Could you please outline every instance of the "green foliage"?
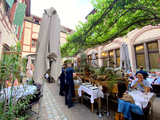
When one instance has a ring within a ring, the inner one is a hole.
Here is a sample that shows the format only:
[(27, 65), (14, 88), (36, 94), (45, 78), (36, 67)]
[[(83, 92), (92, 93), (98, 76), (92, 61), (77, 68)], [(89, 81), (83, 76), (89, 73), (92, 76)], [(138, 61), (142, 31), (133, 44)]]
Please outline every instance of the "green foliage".
[(26, 73), (27, 59), (28, 58), (24, 58), (22, 59), (23, 69), (23, 73)]
[(158, 70), (156, 69), (151, 69), (150, 72), (154, 72)]
[(18, 40), (17, 45), (17, 52), (21, 52), (21, 46)]
[(86, 55), (83, 51), (81, 54), (81, 64), (80, 62), (81, 67), (84, 67), (86, 64)]
[(71, 59), (67, 59), (65, 62), (66, 64), (71, 63), (72, 63), (72, 60)]
[(60, 47), (61, 51), (62, 57), (67, 56), (72, 56), (80, 52), (83, 47), (84, 51), (85, 49), (99, 45), (110, 42), (108, 41), (113, 41), (115, 38), (124, 36), (129, 32), (137, 28), (138, 29), (148, 25), (158, 25), (160, 22), (160, 0), (92, 0), (92, 4), (97, 12), (96, 13), (89, 16), (88, 17), (88, 22), (84, 23), (80, 22), (80, 25), (76, 26), (77, 32), (67, 37), (67, 43)]
[(79, 69), (76, 67), (74, 67), (74, 71), (77, 72), (79, 72)]
[[(17, 46), (12, 46), (11, 48), (11, 52), (5, 53), (7, 52), (5, 52), (0, 61), (0, 90), (1, 92), (3, 88), (3, 95), (2, 97), (0, 93), (0, 119), (3, 120), (13, 120), (17, 118), (18, 116), (21, 119), (26, 119), (24, 118), (28, 117), (26, 113), (22, 114), (18, 114), (24, 110), (25, 110), (25, 106), (28, 102), (30, 98), (27, 98), (23, 103), (16, 100), (16, 96), (12, 96), (12, 93), (14, 90), (13, 88), (13, 84), (16, 79), (16, 78), (20, 78), (21, 70), (22, 66), (23, 68), (23, 63), (21, 57), (20, 53), (19, 55), (20, 49), (19, 43), (18, 42)], [(6, 88), (6, 80), (10, 80), (11, 78), (10, 79), (11, 73), (13, 76), (13, 80), (11, 88), (9, 89)], [(6, 94), (6, 90), (11, 90), (7, 92), (9, 92), (11, 93), (10, 95), (10, 99), (9, 100), (3, 96), (6, 96), (7, 93)], [(33, 95), (29, 96), (32, 97)], [(4, 89), (5, 88), (7, 89)]]

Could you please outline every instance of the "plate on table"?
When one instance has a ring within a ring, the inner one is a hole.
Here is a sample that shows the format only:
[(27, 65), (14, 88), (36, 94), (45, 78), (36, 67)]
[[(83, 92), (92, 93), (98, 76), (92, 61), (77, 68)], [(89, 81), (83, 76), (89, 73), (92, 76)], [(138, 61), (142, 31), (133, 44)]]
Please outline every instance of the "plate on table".
[(82, 83), (82, 85), (86, 85), (86, 83)]
[(89, 83), (82, 83), (82, 85), (92, 85)]
[(89, 85), (92, 83), (87, 82), (84, 84)]
[(90, 87), (90, 89), (95, 90), (93, 89), (98, 89), (98, 87), (92, 86), (94, 87)]
[(92, 85), (87, 85), (84, 87), (88, 87), (86, 88), (91, 87), (92, 87)]

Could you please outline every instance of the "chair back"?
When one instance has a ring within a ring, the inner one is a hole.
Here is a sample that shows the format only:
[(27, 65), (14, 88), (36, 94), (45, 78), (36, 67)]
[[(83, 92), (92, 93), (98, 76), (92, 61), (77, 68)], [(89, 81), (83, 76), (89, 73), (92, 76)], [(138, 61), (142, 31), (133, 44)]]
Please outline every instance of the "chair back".
[(160, 93), (160, 85), (156, 84), (151, 84), (152, 88), (153, 88), (153, 92), (156, 93)]
[[(143, 118), (143, 113), (142, 109), (138, 106), (129, 102), (119, 99), (118, 100), (118, 112), (122, 112), (125, 118), (129, 119), (138, 120), (143, 120), (140, 118)], [(137, 118), (137, 119), (134, 118), (138, 117)], [(137, 114), (139, 115), (136, 115)]]

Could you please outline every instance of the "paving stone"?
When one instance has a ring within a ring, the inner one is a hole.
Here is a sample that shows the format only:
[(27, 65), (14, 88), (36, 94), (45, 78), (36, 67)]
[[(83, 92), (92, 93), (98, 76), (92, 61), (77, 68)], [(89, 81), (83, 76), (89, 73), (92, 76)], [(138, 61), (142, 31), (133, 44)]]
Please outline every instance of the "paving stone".
[(60, 118), (57, 114), (55, 117), (56, 120), (60, 119)]
[(62, 118), (64, 118), (65, 117), (63, 113), (62, 115), (59, 116)]
[(52, 109), (49, 107), (46, 108), (47, 111)]
[(53, 114), (48, 114), (48, 118), (53, 119)]
[(57, 112), (53, 112), (53, 114), (54, 116), (58, 114)]
[(62, 119), (65, 120), (67, 120), (67, 118)]
[(51, 111), (47, 111), (47, 114), (51, 114), (52, 112)]

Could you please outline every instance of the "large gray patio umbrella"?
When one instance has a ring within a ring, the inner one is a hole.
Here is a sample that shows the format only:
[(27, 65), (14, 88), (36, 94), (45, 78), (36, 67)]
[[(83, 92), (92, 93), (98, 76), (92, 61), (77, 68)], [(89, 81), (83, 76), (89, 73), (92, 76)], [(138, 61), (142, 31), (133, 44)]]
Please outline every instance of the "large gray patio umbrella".
[[(37, 42), (36, 51), (37, 54), (35, 62), (35, 68), (33, 77), (35, 81), (42, 79), (42, 88), (41, 92), (43, 95), (44, 81), (44, 75), (47, 71), (55, 80), (57, 80), (61, 73), (61, 64), (60, 45), (60, 20), (57, 14), (57, 11), (52, 7), (49, 9), (45, 9), (44, 12), (41, 22), (39, 34)], [(40, 115), (41, 104), (42, 100), (40, 100), (39, 113)], [(43, 80), (42, 78), (43, 76)]]
[(123, 42), (120, 48), (120, 68), (126, 71), (130, 69), (131, 68), (129, 56), (128, 47), (126, 43), (124, 42)]
[(97, 67), (97, 61), (94, 49), (92, 52), (92, 57), (91, 64), (92, 66)]

